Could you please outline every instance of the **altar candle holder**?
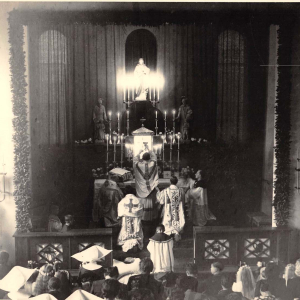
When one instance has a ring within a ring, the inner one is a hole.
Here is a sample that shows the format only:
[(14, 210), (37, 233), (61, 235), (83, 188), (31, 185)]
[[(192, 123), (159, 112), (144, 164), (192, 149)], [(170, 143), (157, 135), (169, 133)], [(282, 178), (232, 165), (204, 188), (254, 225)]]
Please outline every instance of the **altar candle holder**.
[(297, 154), (296, 167), (295, 169), (297, 173), (297, 186), (295, 187), (297, 190), (298, 195), (300, 193), (299, 182), (299, 171), (300, 173), (299, 164), (300, 159), (299, 156), (299, 148), (297, 148)]
[(109, 144), (112, 144), (112, 126), (111, 122), (112, 124), (111, 113), (109, 110), (108, 114), (109, 128), (109, 132), (110, 136), (109, 140)]
[(170, 134), (170, 165), (171, 167), (172, 159), (172, 148), (173, 140), (173, 136), (174, 135)]
[(121, 148), (121, 160), (120, 165), (121, 163), (121, 169), (123, 166), (123, 139), (124, 135), (123, 134), (120, 136)]
[(176, 143), (175, 136), (175, 115), (176, 111), (174, 110), (172, 111), (173, 115), (173, 143)]
[(178, 161), (177, 159), (178, 165), (178, 173), (180, 170), (180, 139), (181, 135), (179, 131), (177, 135), (178, 143)]
[(120, 114), (118, 111), (117, 116), (117, 129), (118, 135), (117, 144), (120, 144)]
[(166, 118), (167, 112), (165, 111), (164, 113), (165, 117), (164, 118), (165, 126), (165, 130), (164, 135), (165, 133), (165, 139), (167, 135), (167, 116)]
[(108, 166), (109, 152), (109, 134), (106, 134), (107, 148), (106, 164), (107, 175), (108, 173)]
[(115, 167), (116, 164), (116, 148), (117, 136), (115, 135), (113, 136), (114, 148), (114, 160), (113, 163)]
[(127, 119), (127, 136), (129, 136), (129, 110), (126, 111)]
[(156, 125), (155, 129), (156, 133), (156, 137), (158, 134), (157, 135), (158, 127), (158, 122), (157, 113), (157, 109), (155, 112), (156, 120), (155, 118)]

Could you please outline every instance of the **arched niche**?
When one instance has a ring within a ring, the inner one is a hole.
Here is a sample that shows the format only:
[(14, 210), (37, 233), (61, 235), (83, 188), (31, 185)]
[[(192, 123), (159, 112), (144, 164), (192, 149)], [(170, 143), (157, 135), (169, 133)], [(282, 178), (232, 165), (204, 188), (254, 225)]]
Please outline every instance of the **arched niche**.
[(126, 40), (125, 49), (125, 65), (126, 73), (130, 73), (134, 71), (136, 65), (137, 65), (139, 58), (144, 58), (145, 63), (152, 71), (156, 71), (157, 59), (157, 45), (156, 38), (153, 33), (146, 29), (138, 29), (131, 32), (128, 36)]

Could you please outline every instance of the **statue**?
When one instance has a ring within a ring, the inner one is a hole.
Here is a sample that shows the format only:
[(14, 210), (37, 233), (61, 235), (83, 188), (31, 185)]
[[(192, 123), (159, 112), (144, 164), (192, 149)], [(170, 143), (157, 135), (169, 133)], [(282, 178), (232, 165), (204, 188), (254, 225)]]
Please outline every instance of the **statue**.
[(134, 73), (134, 75), (136, 79), (136, 96), (135, 100), (145, 100), (147, 99), (148, 87), (149, 84), (148, 81), (150, 70), (144, 63), (144, 59), (140, 57), (139, 62), (135, 68)]
[(187, 103), (187, 97), (183, 96), (181, 97), (182, 103), (182, 104), (179, 109), (178, 114), (176, 118), (178, 120), (180, 120), (180, 130), (181, 136), (183, 140), (188, 140), (189, 138), (189, 129), (190, 125), (189, 123), (192, 118), (192, 111), (190, 107)]
[(103, 104), (103, 100), (104, 99), (100, 98), (98, 100), (98, 105), (96, 105), (93, 111), (94, 132), (94, 139), (95, 143), (103, 142), (105, 139), (105, 124), (107, 121), (107, 119), (106, 110)]

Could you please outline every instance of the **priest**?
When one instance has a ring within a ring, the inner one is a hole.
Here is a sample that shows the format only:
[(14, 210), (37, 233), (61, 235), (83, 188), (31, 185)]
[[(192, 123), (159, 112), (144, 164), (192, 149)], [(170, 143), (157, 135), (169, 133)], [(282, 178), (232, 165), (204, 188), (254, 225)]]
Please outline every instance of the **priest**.
[(165, 227), (167, 234), (175, 234), (175, 239), (179, 238), (179, 235), (183, 229), (185, 222), (184, 211), (183, 206), (184, 198), (184, 194), (183, 190), (178, 188), (176, 185), (178, 181), (177, 176), (172, 176), (170, 180), (170, 186), (157, 194), (157, 199), (160, 204), (163, 205), (162, 218), (162, 223)]
[(118, 245), (121, 245), (124, 252), (126, 252), (131, 249), (135, 249), (139, 248), (141, 251), (143, 248), (143, 232), (141, 224), (141, 219), (143, 212), (143, 206), (140, 202), (138, 198), (132, 194), (127, 194), (121, 201), (118, 205), (118, 217), (122, 219), (122, 227), (118, 239)]
[(123, 198), (123, 194), (121, 190), (117, 185), (118, 177), (113, 175), (109, 175), (109, 179), (105, 181), (102, 187), (100, 188), (98, 196), (95, 199), (93, 207), (93, 222), (99, 222), (103, 217), (104, 219), (105, 227), (114, 227), (119, 225), (118, 216), (118, 211), (117, 213), (118, 205), (119, 201)]
[[(142, 199), (143, 207), (144, 205), (142, 220), (145, 221), (152, 221), (157, 219), (158, 215), (158, 211), (156, 205), (156, 193), (159, 191), (157, 187), (158, 185), (157, 157), (153, 151), (149, 151), (149, 149), (146, 145), (147, 152), (141, 150), (138, 155), (133, 158), (133, 166), (135, 175), (135, 179), (137, 196)], [(139, 158), (143, 152), (142, 159)]]

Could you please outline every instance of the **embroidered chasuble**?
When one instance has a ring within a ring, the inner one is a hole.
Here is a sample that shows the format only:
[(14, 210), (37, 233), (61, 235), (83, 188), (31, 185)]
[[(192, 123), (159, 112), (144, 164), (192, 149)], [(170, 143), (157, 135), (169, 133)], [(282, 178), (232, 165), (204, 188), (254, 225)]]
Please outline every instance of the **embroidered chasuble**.
[(173, 244), (173, 240), (171, 237), (164, 233), (157, 233), (149, 239), (149, 243), (147, 247), (147, 248), (150, 253), (150, 257), (154, 265), (154, 269), (153, 272), (169, 272), (174, 271), (174, 265)]
[(157, 210), (155, 205), (156, 201), (156, 189), (155, 189), (158, 185), (157, 159), (157, 157), (153, 151), (149, 151), (150, 156), (150, 160), (146, 162), (140, 159), (139, 155), (133, 158), (133, 165), (135, 177), (135, 185), (138, 198), (144, 199), (142, 201), (144, 209), (143, 213), (142, 220), (148, 221), (152, 221), (152, 220), (157, 218)]
[(119, 202), (118, 207), (118, 217), (122, 219), (122, 226), (119, 234), (118, 241), (118, 245), (121, 245), (124, 252), (126, 252), (131, 249), (137, 244), (141, 251), (143, 247), (143, 233), (141, 224), (141, 220), (143, 212), (143, 206), (138, 198), (131, 194), (128, 194)]
[(106, 180), (101, 188), (100, 187), (99, 193), (94, 202), (93, 209), (93, 222), (99, 222), (100, 218), (104, 218), (105, 226), (110, 227), (116, 226), (119, 224), (118, 219), (118, 205), (119, 201), (123, 198), (123, 194), (115, 181), (110, 180)]
[(162, 223), (165, 227), (165, 231), (168, 235), (172, 233), (179, 234), (182, 230), (185, 223), (184, 211), (183, 206), (184, 196), (184, 192), (180, 189), (174, 185), (169, 186), (171, 187), (165, 189), (157, 194), (157, 199), (160, 204), (164, 205), (162, 215)]
[(188, 190), (185, 196), (185, 199), (189, 206), (189, 214), (188, 212), (189, 217), (192, 221), (194, 226), (205, 226), (208, 220), (216, 220), (216, 218), (210, 211), (208, 207), (207, 192), (207, 188), (198, 187)]

